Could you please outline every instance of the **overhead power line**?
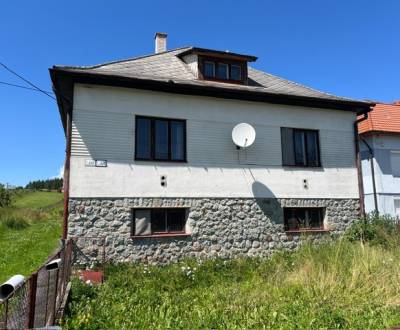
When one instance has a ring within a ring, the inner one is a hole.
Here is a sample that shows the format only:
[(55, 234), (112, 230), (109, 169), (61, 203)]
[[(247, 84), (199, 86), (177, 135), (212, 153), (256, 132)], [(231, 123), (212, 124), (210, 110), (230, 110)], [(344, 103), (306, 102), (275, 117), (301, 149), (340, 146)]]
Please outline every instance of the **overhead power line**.
[[(1, 81), (0, 80), (0, 84), (6, 85), (8, 86), (21, 88), (30, 90), (38, 92), (41, 92), (35, 88), (24, 86), (20, 85), (7, 82)], [(46, 93), (50, 93), (52, 92), (48, 92)]]
[(52, 96), (52, 95), (45, 91), (40, 88), (31, 82), (27, 79), (23, 77), (8, 67), (4, 64), (0, 62), (0, 65), (6, 69), (8, 71), (22, 80), (31, 86), (36, 90), (53, 99), (54, 100), (56, 100), (56, 98)]

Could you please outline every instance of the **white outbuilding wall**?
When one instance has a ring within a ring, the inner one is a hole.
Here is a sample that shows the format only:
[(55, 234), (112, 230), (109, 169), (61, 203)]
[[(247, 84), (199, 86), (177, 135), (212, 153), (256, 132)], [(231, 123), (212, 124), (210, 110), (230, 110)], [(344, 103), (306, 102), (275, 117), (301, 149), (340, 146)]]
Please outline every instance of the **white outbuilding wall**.
[[(363, 138), (373, 150), (374, 154), (374, 159), (373, 163), (374, 167), (378, 209), (381, 214), (386, 214), (400, 218), (400, 164), (398, 158), (400, 155), (400, 136), (393, 134), (375, 134)], [(375, 210), (371, 171), (371, 165), (367, 149), (364, 143), (360, 143), (360, 147), (362, 159), (362, 169), (363, 175), (366, 211), (371, 212)]]
[[(70, 184), (70, 197), (266, 197), (289, 198), (358, 198), (357, 172), (355, 166), (353, 127), (355, 116), (353, 112), (271, 104), (206, 97), (172, 94), (131, 89), (86, 85), (75, 85), (74, 95), (73, 126)], [(135, 115), (142, 115), (187, 119), (187, 163), (144, 162), (134, 160)], [(282, 167), (280, 127), (319, 129), (322, 169)], [(232, 127), (241, 122), (247, 122), (255, 127), (257, 136), (254, 144), (245, 151), (237, 151), (231, 139)], [(107, 160), (108, 167), (86, 167), (84, 162), (89, 159)], [(160, 175), (167, 175), (167, 187), (160, 186)], [(308, 188), (304, 188), (303, 180), (307, 180)]]

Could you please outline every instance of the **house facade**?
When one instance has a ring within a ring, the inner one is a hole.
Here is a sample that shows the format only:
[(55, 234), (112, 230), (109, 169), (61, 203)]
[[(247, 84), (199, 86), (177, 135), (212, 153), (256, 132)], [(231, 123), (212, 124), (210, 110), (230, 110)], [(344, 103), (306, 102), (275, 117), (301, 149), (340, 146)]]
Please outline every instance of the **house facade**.
[[(295, 249), (301, 241), (300, 234), (305, 233), (313, 240), (331, 234), (341, 234), (360, 213), (360, 195), (354, 129), (357, 116), (370, 111), (371, 103), (330, 95), (254, 69), (249, 64), (257, 59), (252, 56), (193, 47), (166, 50), (166, 34), (156, 34), (156, 54), (89, 67), (53, 67), (50, 71), (67, 139), (64, 237), (77, 237), (89, 254), (100, 244), (104, 245), (104, 255), (115, 261), (144, 261), (165, 263), (187, 257), (208, 257), (267, 256), (279, 249)], [(246, 148), (239, 148), (232, 142), (232, 130), (239, 123), (249, 123), (256, 131), (255, 143)], [(94, 244), (92, 238), (103, 238), (103, 242)]]
[(360, 142), (365, 199), (365, 206), (366, 212), (371, 212), (376, 211), (383, 215), (400, 218), (400, 101), (393, 104), (377, 104), (370, 113), (367, 119), (359, 124)]

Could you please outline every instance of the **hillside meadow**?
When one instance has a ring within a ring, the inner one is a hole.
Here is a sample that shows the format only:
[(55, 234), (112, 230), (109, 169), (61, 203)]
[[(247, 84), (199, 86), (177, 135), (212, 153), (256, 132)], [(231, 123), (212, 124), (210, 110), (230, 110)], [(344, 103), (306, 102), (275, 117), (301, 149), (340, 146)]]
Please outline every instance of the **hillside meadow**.
[(27, 276), (45, 262), (48, 256), (57, 248), (61, 230), (62, 204), (63, 194), (55, 192), (33, 191), (20, 191), (14, 195), (10, 206), (0, 208), (0, 283), (6, 280), (11, 276), (17, 274), (21, 274)]

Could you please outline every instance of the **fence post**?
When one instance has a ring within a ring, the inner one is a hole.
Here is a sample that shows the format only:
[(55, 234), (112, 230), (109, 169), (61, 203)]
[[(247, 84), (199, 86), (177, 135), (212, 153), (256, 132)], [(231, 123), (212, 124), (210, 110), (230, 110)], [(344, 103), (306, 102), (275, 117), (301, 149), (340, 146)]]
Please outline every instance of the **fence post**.
[(54, 299), (53, 313), (52, 318), (52, 323), (53, 325), (56, 317), (57, 306), (57, 295), (58, 287), (59, 273), (59, 269), (57, 269), (56, 272), (55, 288)]
[(29, 279), (29, 285), (28, 308), (27, 328), (29, 329), (34, 328), (35, 314), (36, 297), (37, 289), (37, 283), (38, 273), (34, 272)]

